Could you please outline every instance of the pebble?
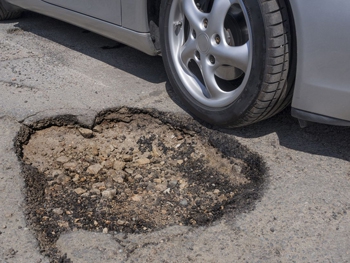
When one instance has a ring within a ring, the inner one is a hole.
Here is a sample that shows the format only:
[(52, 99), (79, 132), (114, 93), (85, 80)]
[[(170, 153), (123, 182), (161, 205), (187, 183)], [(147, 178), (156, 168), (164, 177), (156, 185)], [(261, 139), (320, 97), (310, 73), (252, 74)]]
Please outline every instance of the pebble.
[(62, 191), (63, 187), (62, 189), (62, 185), (57, 185), (57, 184), (53, 186), (53, 189), (56, 191)]
[(69, 176), (63, 175), (59, 175), (56, 180), (57, 183), (64, 185), (68, 183), (71, 179)]
[(87, 193), (84, 193), (80, 196), (83, 197), (88, 197), (90, 195), (89, 192), (85, 192)]
[(152, 148), (152, 156), (155, 157), (160, 157), (161, 155), (161, 154), (156, 146), (153, 145)]
[(171, 188), (175, 188), (178, 183), (178, 180), (171, 180), (169, 183), (169, 187)]
[(67, 162), (69, 163), (64, 163), (63, 167), (67, 170), (70, 169), (68, 170), (73, 170), (77, 167), (77, 163), (73, 162)]
[(117, 183), (122, 184), (124, 181), (125, 176), (122, 176), (118, 174), (116, 174), (116, 175), (112, 177), (113, 181), (115, 181)]
[(86, 190), (81, 188), (78, 188), (74, 190), (75, 193), (79, 195), (80, 195), (86, 192)]
[(114, 199), (112, 198), (116, 196), (116, 189), (109, 189), (102, 192), (102, 197), (106, 199)]
[(93, 131), (98, 133), (102, 133), (103, 130), (101, 126), (99, 125), (98, 125), (94, 127), (93, 130)]
[(142, 196), (139, 195), (135, 195), (131, 197), (131, 200), (135, 202), (139, 202), (142, 201)]
[(122, 159), (123, 159), (124, 162), (132, 162), (133, 160), (133, 156), (131, 155), (123, 155)]
[(147, 158), (143, 158), (139, 159), (136, 161), (138, 165), (145, 165), (150, 164), (150, 160)]
[(104, 234), (107, 234), (108, 232), (108, 228), (104, 228), (103, 231)]
[(97, 147), (95, 146), (96, 147), (92, 147), (91, 150), (92, 155), (97, 156), (99, 155), (99, 151)]
[(77, 182), (78, 181), (80, 177), (79, 174), (75, 174), (73, 179), (71, 179), (75, 182)]
[(186, 182), (182, 182), (179, 187), (181, 191), (182, 190), (185, 188), (187, 188), (188, 184)]
[(63, 214), (63, 210), (60, 208), (56, 208), (52, 210), (53, 213), (58, 215), (62, 215)]
[(121, 220), (117, 220), (117, 224), (120, 225), (125, 225), (126, 223), (126, 221)]
[(98, 189), (105, 188), (106, 187), (104, 182), (100, 182), (92, 184), (92, 188), (94, 189)]
[(146, 187), (147, 191), (151, 191), (155, 189), (155, 184), (150, 182), (147, 184), (147, 189)]
[(100, 195), (101, 193), (99, 189), (92, 189), (91, 191), (90, 189), (90, 193), (93, 195)]
[(69, 158), (66, 156), (62, 156), (56, 159), (57, 162), (62, 164), (65, 163), (69, 162), (70, 158)]
[(156, 190), (161, 191), (165, 191), (167, 188), (167, 184), (157, 184), (155, 187)]
[(108, 160), (103, 162), (102, 161), (102, 165), (107, 169), (115, 168), (114, 167), (114, 162), (110, 161), (112, 160)]
[(188, 205), (188, 201), (185, 199), (183, 199), (179, 202), (181, 206), (187, 206)]
[(93, 136), (93, 131), (89, 129), (81, 128), (78, 129), (81, 135), (85, 138), (92, 138)]
[(118, 170), (122, 170), (124, 169), (126, 164), (124, 163), (126, 162), (119, 161), (115, 161), (113, 164), (113, 169)]
[(162, 180), (158, 178), (154, 179), (153, 178), (153, 182), (157, 184), (163, 183), (162, 182)]
[(69, 223), (65, 221), (58, 221), (57, 223), (59, 227), (66, 228), (70, 227), (69, 226)]
[(87, 170), (87, 173), (94, 175), (97, 175), (102, 168), (103, 168), (102, 165), (98, 164), (94, 164), (94, 165), (89, 166)]
[(63, 173), (63, 171), (61, 170), (53, 170), (51, 176), (51, 178), (53, 178)]
[(143, 176), (139, 174), (138, 173), (135, 177), (135, 180), (142, 180), (143, 178)]
[(129, 174), (133, 174), (134, 172), (134, 170), (128, 168), (124, 170), (126, 171), (125, 172)]

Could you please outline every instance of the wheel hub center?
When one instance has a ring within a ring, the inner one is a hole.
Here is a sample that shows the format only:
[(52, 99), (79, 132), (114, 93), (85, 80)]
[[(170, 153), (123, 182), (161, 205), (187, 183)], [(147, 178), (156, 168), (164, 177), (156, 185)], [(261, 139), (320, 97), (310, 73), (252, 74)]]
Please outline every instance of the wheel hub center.
[(203, 33), (204, 34), (199, 35), (197, 39), (197, 46), (200, 51), (206, 53), (210, 48), (210, 41), (208, 35)]

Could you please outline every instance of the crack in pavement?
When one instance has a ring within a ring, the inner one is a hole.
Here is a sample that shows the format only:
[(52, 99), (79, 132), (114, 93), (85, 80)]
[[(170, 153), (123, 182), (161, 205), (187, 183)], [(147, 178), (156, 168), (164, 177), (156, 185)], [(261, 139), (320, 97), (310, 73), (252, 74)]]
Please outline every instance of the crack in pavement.
[(12, 87), (14, 87), (20, 89), (27, 89), (31, 91), (36, 90), (34, 91), (39, 91), (40, 89), (36, 87), (32, 86), (25, 85), (17, 83), (12, 81), (8, 81), (1, 79), (0, 78), (0, 83), (6, 84)]
[[(24, 118), (17, 121), (22, 124), (23, 124), (29, 119), (38, 115), (42, 113), (49, 112), (56, 112), (57, 110), (57, 114), (53, 114), (59, 116), (59, 115), (63, 115), (58, 111), (64, 110), (69, 111), (73, 111), (73, 112), (78, 110), (79, 111), (84, 110), (82, 111), (89, 110), (97, 114), (99, 112), (95, 110), (94, 110), (83, 103), (83, 105), (87, 106), (87, 109), (81, 108), (58, 108), (46, 109), (41, 111), (37, 111), (37, 112), (27, 116)], [(84, 114), (76, 114), (72, 113), (69, 115), (76, 116), (84, 116)], [(51, 114), (48, 114), (48, 116), (51, 116)]]

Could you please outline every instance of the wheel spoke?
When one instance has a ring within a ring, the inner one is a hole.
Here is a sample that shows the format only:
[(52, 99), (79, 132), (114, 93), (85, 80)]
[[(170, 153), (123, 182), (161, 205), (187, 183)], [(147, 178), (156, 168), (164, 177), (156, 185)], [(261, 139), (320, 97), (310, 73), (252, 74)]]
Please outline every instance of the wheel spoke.
[(215, 0), (209, 16), (208, 31), (209, 34), (220, 33), (218, 34), (224, 35), (224, 25), (225, 15), (233, 4), (238, 3), (238, 0)]
[(195, 4), (193, 0), (182, 0), (182, 9), (191, 27), (198, 31), (200, 30), (202, 21), (203, 21), (206, 15), (199, 10), (198, 9)]
[(219, 99), (221, 96), (223, 92), (218, 85), (215, 78), (215, 72), (217, 68), (217, 66), (208, 64), (209, 63), (203, 62), (201, 65), (201, 67), (202, 73), (206, 88), (209, 94), (211, 99)]
[(180, 58), (183, 64), (187, 67), (190, 60), (195, 58), (194, 57), (196, 49), (196, 44), (195, 40), (191, 37), (189, 37), (189, 38), (185, 44), (180, 48)]
[(247, 43), (241, 46), (228, 46), (227, 44), (218, 46), (217, 47), (212, 49), (212, 53), (216, 59), (218, 64), (221, 65), (227, 65), (235, 67), (240, 69), (244, 72), (246, 72), (248, 67), (249, 61), (249, 40)]

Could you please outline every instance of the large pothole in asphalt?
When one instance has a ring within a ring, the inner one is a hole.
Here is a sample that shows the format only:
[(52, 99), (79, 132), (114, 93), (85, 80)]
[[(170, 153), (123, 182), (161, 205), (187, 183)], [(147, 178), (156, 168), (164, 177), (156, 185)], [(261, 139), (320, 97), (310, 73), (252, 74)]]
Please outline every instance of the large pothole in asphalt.
[(48, 120), (33, 125), (32, 129), (23, 128), (17, 139), (18, 152), (23, 162), (23, 170), (26, 183), (27, 205), (27, 219), (37, 233), (38, 239), (44, 250), (50, 250), (61, 233), (76, 229), (114, 233), (134, 233), (147, 232), (173, 225), (201, 226), (209, 224), (222, 216), (228, 211), (244, 209), (259, 197), (265, 169), (260, 157), (250, 152), (231, 137), (205, 128), (190, 121), (156, 112), (142, 112), (135, 110), (122, 109), (118, 112), (107, 112), (98, 117), (93, 130), (84, 129), (77, 125), (69, 125), (64, 119)]

